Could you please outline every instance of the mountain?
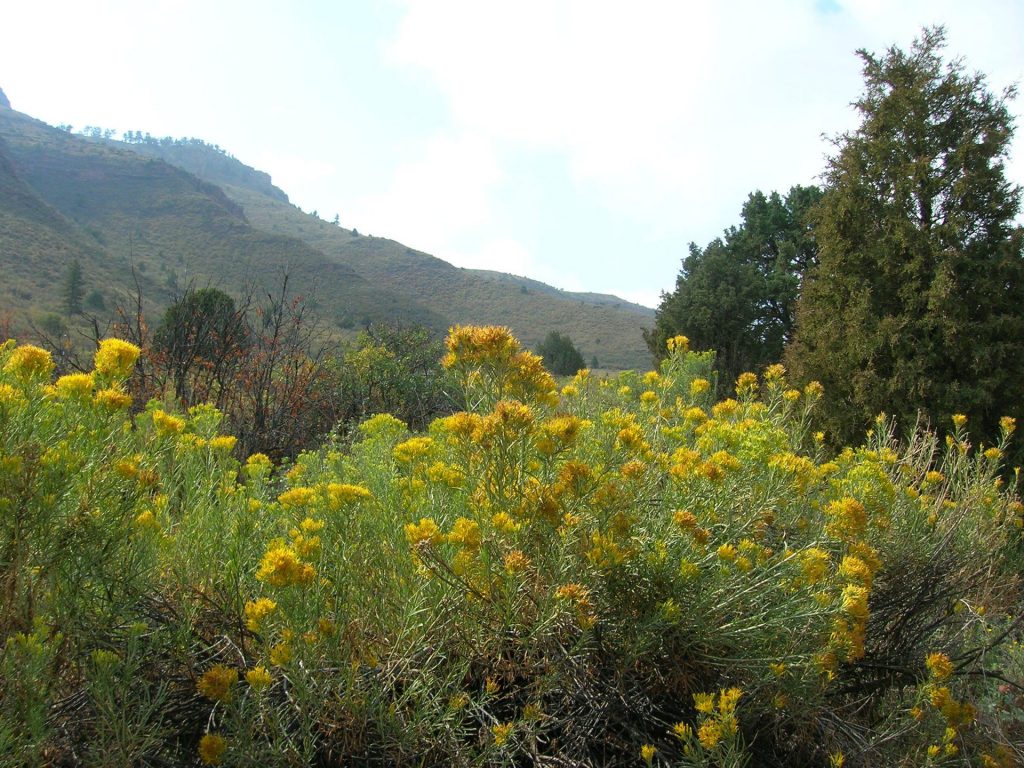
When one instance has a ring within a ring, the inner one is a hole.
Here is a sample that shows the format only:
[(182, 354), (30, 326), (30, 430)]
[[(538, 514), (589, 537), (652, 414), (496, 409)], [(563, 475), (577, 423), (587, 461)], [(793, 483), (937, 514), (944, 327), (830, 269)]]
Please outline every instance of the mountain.
[(132, 133), (130, 142), (74, 135), (0, 106), (0, 269), (13, 277), (0, 283), (0, 310), (7, 308), (16, 319), (61, 311), (60, 282), (73, 258), (82, 262), (88, 290), (100, 291), (109, 307), (139, 284), (152, 309), (158, 313), (187, 282), (216, 285), (236, 296), (252, 283), (257, 291), (271, 291), (286, 268), (293, 289), (307, 298), (326, 325), (342, 333), (379, 319), (423, 324), (441, 334), (452, 324), (508, 324), (526, 345), (536, 346), (551, 329), (569, 334), (588, 359), (595, 355), (604, 368), (643, 368), (650, 364), (641, 329), (653, 322), (653, 311), (607, 295), (561, 291), (537, 281), (496, 272), (464, 269), (386, 238), (363, 236), (300, 211), (264, 172), (248, 167), (222, 150), (198, 140), (158, 140)]

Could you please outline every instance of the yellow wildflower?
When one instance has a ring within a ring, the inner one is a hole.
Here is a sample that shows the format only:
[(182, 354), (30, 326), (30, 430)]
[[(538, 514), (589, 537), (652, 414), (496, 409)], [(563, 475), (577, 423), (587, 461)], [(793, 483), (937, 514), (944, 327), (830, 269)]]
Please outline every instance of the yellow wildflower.
[(283, 641), (271, 647), (269, 656), (271, 664), (275, 666), (283, 666), (292, 660), (292, 652), (291, 647), (287, 641)]
[(245, 673), (246, 680), (250, 687), (258, 692), (268, 687), (272, 684), (272, 675), (262, 666), (257, 666)]
[(697, 734), (698, 739), (701, 745), (708, 750), (714, 749), (720, 743), (722, 735), (721, 727), (717, 721), (713, 720), (708, 720), (699, 727)]
[(843, 610), (850, 615), (859, 620), (866, 620), (869, 612), (868, 605), (868, 591), (865, 587), (856, 585), (849, 585), (844, 588), (842, 593), (843, 605)]
[(274, 611), (277, 607), (276, 602), (266, 597), (261, 597), (254, 601), (247, 601), (244, 607), (244, 613), (246, 617), (246, 623), (248, 628), (253, 631), (258, 631), (264, 619)]
[(27, 381), (34, 378), (48, 377), (54, 367), (50, 353), (42, 348), (32, 345), (22, 345), (15, 348), (4, 367), (4, 371), (13, 374), (23, 381)]
[(763, 374), (765, 382), (770, 385), (779, 382), (785, 377), (786, 371), (785, 367), (780, 364), (774, 364), (769, 366), (765, 369)]
[(208, 670), (202, 675), (197, 684), (197, 689), (200, 694), (213, 701), (225, 702), (230, 700), (232, 687), (238, 680), (238, 670), (219, 664)]
[(578, 583), (570, 583), (559, 586), (556, 590), (554, 595), (556, 599), (565, 600), (569, 600), (577, 602), (584, 601), (589, 598), (589, 590), (584, 586)]
[(393, 455), (396, 461), (404, 463), (410, 463), (428, 454), (433, 444), (432, 438), (420, 436), (411, 438), (397, 445), (393, 450)]
[(949, 678), (953, 673), (954, 667), (949, 657), (945, 654), (941, 652), (934, 652), (927, 655), (925, 663), (928, 670), (932, 678), (939, 681)]
[(717, 556), (722, 560), (726, 562), (730, 562), (736, 559), (737, 551), (735, 546), (730, 543), (726, 543), (719, 546), (717, 552)]
[(521, 524), (517, 523), (507, 512), (499, 512), (492, 515), (491, 522), (495, 529), (505, 534), (511, 534), (521, 530)]
[(64, 398), (73, 398), (89, 396), (92, 392), (94, 383), (92, 374), (80, 373), (62, 376), (56, 380), (55, 387), (58, 396)]
[(101, 389), (94, 395), (93, 402), (100, 407), (111, 411), (124, 409), (131, 404), (131, 396), (119, 388), (115, 387)]
[(821, 397), (824, 393), (824, 389), (820, 382), (816, 381), (812, 381), (804, 387), (804, 394), (811, 399), (816, 399)]
[(451, 543), (459, 544), (468, 549), (478, 549), (481, 543), (481, 537), (479, 524), (477, 522), (464, 517), (459, 517), (455, 522), (450, 533), (447, 536), (447, 540)]
[(718, 704), (719, 713), (723, 715), (730, 714), (734, 712), (738, 702), (742, 695), (742, 689), (734, 687), (720, 692)]
[(808, 584), (814, 584), (821, 580), (828, 572), (830, 561), (830, 555), (820, 548), (812, 547), (801, 552), (799, 556), (800, 562), (804, 577)]
[(716, 404), (712, 407), (712, 415), (717, 419), (724, 419), (729, 418), (736, 414), (739, 408), (739, 403), (731, 397)]
[(127, 377), (131, 372), (140, 353), (138, 346), (114, 337), (102, 340), (94, 358), (95, 371), (105, 377), (122, 379)]
[(756, 390), (758, 385), (758, 380), (756, 374), (749, 372), (744, 372), (737, 378), (736, 388), (737, 394), (741, 396), (753, 394)]
[(514, 730), (514, 723), (505, 723), (492, 726), (492, 733), (494, 738), (494, 742), (496, 746), (500, 747), (506, 744), (509, 738), (512, 734)]
[(278, 496), (278, 501), (282, 507), (289, 508), (299, 508), (310, 504), (313, 500), (315, 496), (315, 492), (312, 488), (300, 486), (285, 491)]
[(839, 573), (842, 577), (853, 581), (857, 581), (867, 587), (871, 586), (873, 578), (873, 574), (871, 568), (859, 557), (852, 555), (848, 555), (843, 558), (839, 568)]
[(640, 754), (645, 763), (650, 765), (657, 750), (653, 745), (645, 744), (641, 746)]
[(715, 704), (715, 695), (712, 693), (704, 693), (703, 692), (693, 694), (694, 704), (696, 710), (701, 713), (710, 714), (714, 712)]
[(222, 735), (214, 733), (207, 733), (199, 741), (198, 751), (200, 758), (205, 765), (220, 765), (222, 761), (222, 757), (227, 747), (226, 739)]
[(999, 422), (1002, 433), (1007, 436), (1011, 435), (1015, 431), (1016, 425), (1016, 419), (1008, 416), (1003, 416)]
[(954, 425), (956, 429), (962, 429), (966, 424), (968, 419), (966, 415), (957, 413), (959, 414), (954, 414), (951, 418)]
[(846, 497), (840, 500), (831, 502), (825, 507), (825, 514), (831, 519), (825, 528), (830, 534), (839, 538), (848, 539), (854, 538), (864, 533), (866, 529), (868, 520), (867, 513), (863, 505), (858, 501), (850, 497)]
[(530, 566), (531, 562), (529, 558), (520, 550), (513, 550), (504, 556), (503, 562), (506, 572), (512, 575), (525, 571)]
[(694, 378), (689, 385), (689, 392), (692, 397), (697, 397), (709, 391), (711, 382), (704, 378)]
[(438, 544), (444, 539), (438, 526), (432, 519), (424, 517), (420, 519), (419, 523), (409, 523), (404, 526), (405, 535), (409, 543), (414, 547), (423, 543)]
[(287, 546), (280, 540), (275, 540), (263, 556), (256, 578), (278, 587), (310, 583), (315, 576), (315, 572), (311, 565), (302, 562), (294, 550)]
[(326, 488), (328, 503), (332, 510), (338, 510), (343, 506), (353, 502), (372, 498), (371, 492), (364, 487), (356, 485), (339, 483), (329, 483)]
[(159, 530), (160, 528), (160, 524), (156, 519), (152, 510), (146, 509), (135, 518), (134, 522), (140, 529)]
[(676, 335), (668, 339), (666, 344), (667, 348), (670, 353), (675, 352), (686, 353), (689, 349), (689, 339), (684, 335)]
[(162, 410), (158, 409), (153, 411), (152, 418), (156, 432), (160, 435), (173, 435), (182, 432), (185, 426), (185, 422), (180, 418), (167, 414)]
[(209, 444), (211, 448), (216, 451), (221, 451), (228, 453), (232, 451), (236, 445), (237, 439), (235, 436), (226, 435), (222, 436), (218, 436), (211, 439)]

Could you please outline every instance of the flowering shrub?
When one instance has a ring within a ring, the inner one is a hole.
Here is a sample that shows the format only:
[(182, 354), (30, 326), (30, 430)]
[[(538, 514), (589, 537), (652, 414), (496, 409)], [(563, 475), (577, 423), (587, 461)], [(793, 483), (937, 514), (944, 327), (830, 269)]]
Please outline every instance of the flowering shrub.
[(95, 372), (48, 382), (52, 366), (42, 349), (0, 347), (0, 755), (20, 755), (13, 763), (276, 765), (356, 763), (486, 765), (556, 762), (585, 765), (747, 765), (1013, 764), (1022, 758), (1020, 561), (1024, 510), (999, 463), (1016, 425), (1005, 419), (1000, 446), (971, 447), (962, 422), (944, 446), (927, 433), (900, 444), (882, 416), (864, 445), (829, 457), (811, 424), (821, 388), (791, 389), (780, 366), (740, 377), (736, 398), (713, 404), (711, 359), (675, 337), (660, 371), (597, 380), (584, 371), (560, 387), (505, 329), (456, 328), (444, 363), (462, 381), (470, 410), (437, 420), (421, 435), (387, 414), (367, 419), (345, 452), (330, 444), (278, 469), (261, 453), (237, 463), (216, 409), (202, 405), (176, 415), (153, 403), (131, 422), (120, 384), (135, 361), (128, 346), (109, 342), (97, 356)]

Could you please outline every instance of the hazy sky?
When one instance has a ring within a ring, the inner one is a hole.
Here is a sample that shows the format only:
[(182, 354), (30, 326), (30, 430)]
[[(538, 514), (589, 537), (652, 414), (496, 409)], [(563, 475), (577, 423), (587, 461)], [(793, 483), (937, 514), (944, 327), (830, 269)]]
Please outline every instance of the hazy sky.
[[(611, 292), (654, 307), (661, 291), (671, 289), (689, 241), (704, 244), (734, 222), (748, 193), (816, 182), (831, 146), (824, 138), (857, 125), (850, 104), (862, 90), (857, 47), (879, 52), (893, 44), (908, 47), (923, 25), (946, 24), (950, 55), (964, 56), (969, 69), (983, 71), (995, 91), (1024, 79), (1024, 4), (1018, 0), (786, 0), (743, 2), (659, 2), (428, 0), (422, 2), (153, 0), (64, 2), (8, 2), (0, 23), (0, 83), (15, 108), (49, 122), (196, 137), (218, 144), (249, 165), (267, 171), (296, 205), (366, 234), (390, 237), (459, 265), (491, 268), (534, 277), (566, 289)], [(1018, 137), (1008, 176), (1024, 183), (1024, 149)], [(1011, 106), (1020, 124), (1021, 100)]]

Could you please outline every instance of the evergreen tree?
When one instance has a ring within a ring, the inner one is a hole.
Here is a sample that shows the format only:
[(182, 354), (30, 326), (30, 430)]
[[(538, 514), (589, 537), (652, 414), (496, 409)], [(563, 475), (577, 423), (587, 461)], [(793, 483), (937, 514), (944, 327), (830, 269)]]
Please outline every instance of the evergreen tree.
[(777, 194), (752, 193), (742, 208), (742, 223), (701, 249), (691, 242), (689, 255), (685, 258), (673, 292), (664, 295), (657, 311), (655, 327), (644, 336), (656, 359), (665, 356), (665, 340), (679, 334), (687, 335), (694, 350), (716, 350), (716, 367), (724, 384), (731, 384), (739, 374), (779, 360), (792, 330), (794, 309), (802, 273), (816, 261), (816, 247), (807, 222), (807, 213), (822, 196), (818, 187), (793, 187), (785, 198)]
[(82, 268), (80, 262), (76, 259), (71, 262), (66, 273), (63, 288), (63, 297), (66, 314), (70, 317), (82, 313), (82, 302), (84, 295), (84, 281)]
[(573, 343), (570, 337), (551, 330), (547, 335), (544, 340), (538, 347), (537, 352), (543, 359), (544, 365), (550, 372), (560, 375), (574, 375), (586, 366), (583, 356)]
[(936, 426), (947, 427), (952, 413), (967, 413), (979, 436), (992, 440), (1002, 414), (1019, 416), (1024, 402), (1024, 277), (1021, 230), (1012, 223), (1021, 206), (1020, 189), (1007, 181), (1003, 170), (1013, 129), (1006, 103), (1013, 90), (998, 98), (988, 90), (983, 75), (966, 73), (959, 61), (943, 63), (944, 30), (927, 28), (908, 53), (892, 47), (881, 57), (860, 50), (866, 89), (856, 105), (863, 119), (859, 128), (838, 138), (826, 174), (828, 190), (815, 216), (819, 263), (810, 271), (798, 307), (796, 332), (786, 358), (793, 373), (803, 380), (818, 379), (824, 384), (828, 406), (825, 410), (835, 440), (857, 440), (870, 420), (881, 411), (897, 416), (902, 429), (910, 428), (920, 411)]

